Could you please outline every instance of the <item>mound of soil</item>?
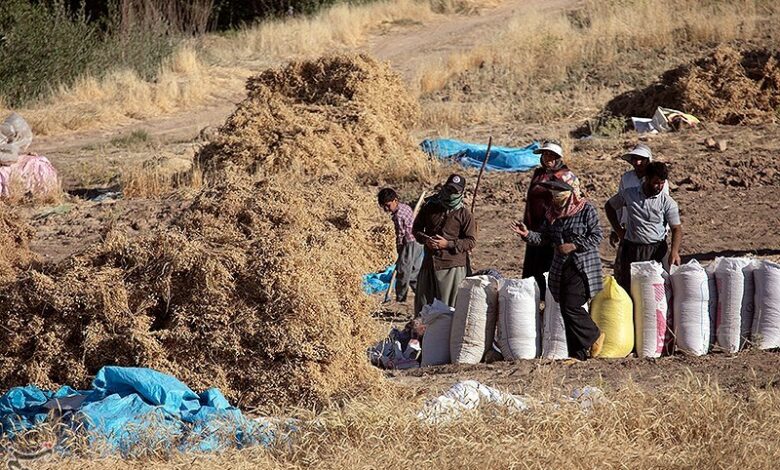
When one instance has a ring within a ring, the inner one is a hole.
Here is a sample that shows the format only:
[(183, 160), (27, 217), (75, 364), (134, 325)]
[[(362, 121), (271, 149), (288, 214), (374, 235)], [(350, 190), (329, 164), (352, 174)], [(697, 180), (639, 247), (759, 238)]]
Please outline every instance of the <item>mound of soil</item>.
[(618, 96), (607, 104), (604, 110), (613, 115), (651, 117), (658, 106), (678, 109), (708, 121), (731, 125), (740, 124), (754, 124), (777, 121), (780, 117), (780, 52), (767, 50), (739, 51), (729, 46), (721, 46), (708, 56), (665, 72), (657, 82), (643, 89), (631, 91)]
[(32, 382), (49, 388), (64, 383), (84, 388), (98, 368), (107, 364), (148, 366), (174, 374), (195, 388), (218, 387), (242, 405), (316, 406), (332, 398), (374, 387), (380, 378), (364, 358), (373, 330), (371, 300), (361, 291), (361, 275), (389, 261), (393, 240), (390, 226), (379, 219), (374, 195), (363, 188), (364, 178), (376, 178), (388, 168), (426, 169), (426, 159), (418, 152), (407, 152), (410, 98), (386, 67), (364, 57), (338, 57), (294, 64), (283, 70), (264, 73), (249, 82), (249, 96), (224, 126), (216, 143), (199, 157), (210, 182), (168, 227), (132, 239), (115, 230), (100, 243), (52, 267), (31, 271), (0, 288), (0, 310), (7, 312), (6, 328), (0, 330), (0, 383), (4, 387)]

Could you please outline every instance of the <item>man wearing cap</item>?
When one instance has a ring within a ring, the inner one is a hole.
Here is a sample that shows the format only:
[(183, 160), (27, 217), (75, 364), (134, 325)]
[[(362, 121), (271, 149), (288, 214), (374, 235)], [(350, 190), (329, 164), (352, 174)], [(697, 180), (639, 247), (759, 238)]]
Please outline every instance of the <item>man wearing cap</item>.
[(602, 269), (598, 248), (603, 237), (596, 210), (580, 190), (579, 179), (568, 170), (560, 178), (540, 183), (551, 192), (552, 202), (539, 231), (530, 231), (524, 223), (517, 221), (511, 229), (530, 245), (551, 245), (555, 251), (549, 274), (549, 289), (554, 299), (559, 303), (566, 333), (568, 352), (571, 359), (580, 360), (599, 356), (605, 337), (593, 320), (585, 307), (587, 301), (603, 288)]
[(467, 254), (476, 246), (476, 228), (470, 211), (463, 203), (465, 191), (465, 179), (460, 175), (454, 174), (449, 177), (439, 193), (427, 199), (414, 221), (413, 232), (418, 242), (424, 245), (424, 255), (423, 262), (418, 278), (415, 299), (415, 314), (419, 314), (423, 306), (432, 303), (434, 299), (438, 299), (450, 306), (454, 306), (458, 286), (467, 275)]
[[(552, 203), (552, 196), (550, 192), (542, 183), (555, 179), (559, 179), (562, 173), (568, 171), (568, 167), (564, 164), (562, 147), (558, 143), (551, 141), (546, 141), (533, 153), (540, 154), (540, 162), (541, 166), (534, 171), (528, 188), (523, 223), (532, 231), (540, 230), (546, 214)], [(534, 277), (540, 289), (541, 297), (545, 296), (546, 284), (544, 274), (550, 270), (554, 254), (554, 249), (552, 245), (526, 245), (522, 273), (523, 278)]]
[[(615, 277), (623, 288), (630, 293), (631, 263), (646, 261), (657, 261), (663, 263), (668, 260), (669, 265), (680, 265), (679, 251), (682, 239), (682, 230), (678, 205), (664, 189), (667, 184), (668, 174), (668, 167), (663, 162), (652, 162), (646, 166), (641, 185), (624, 189), (611, 198), (605, 206), (607, 216), (620, 241), (620, 257), (617, 261), (619, 268)], [(667, 226), (671, 226), (672, 238), (672, 246), (670, 251), (666, 240)], [(620, 209), (624, 210), (626, 221), (625, 228), (621, 224), (617, 213)]]

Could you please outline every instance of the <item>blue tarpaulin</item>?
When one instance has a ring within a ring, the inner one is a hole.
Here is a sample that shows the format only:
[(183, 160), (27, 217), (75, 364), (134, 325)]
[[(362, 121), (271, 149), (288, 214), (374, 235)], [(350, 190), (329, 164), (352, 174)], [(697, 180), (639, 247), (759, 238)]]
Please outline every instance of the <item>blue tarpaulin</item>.
[(247, 419), (237, 408), (232, 407), (219, 390), (212, 388), (198, 395), (176, 378), (151, 369), (106, 366), (97, 373), (90, 390), (78, 391), (66, 386), (55, 392), (45, 391), (31, 385), (13, 388), (0, 398), (0, 435), (12, 436), (46, 421), (50, 410), (61, 410), (63, 422), (70, 423), (72, 428), (87, 432), (90, 439), (96, 439), (105, 442), (111, 451), (125, 454), (151, 436), (171, 443), (171, 449), (208, 452), (221, 450), (227, 447), (243, 447), (255, 445), (269, 445), (275, 437), (268, 424)]
[[(483, 144), (472, 144), (450, 139), (426, 139), (420, 144), (423, 151), (432, 156), (443, 159), (451, 159), (466, 167), (480, 168), (484, 160), (487, 146)], [(485, 168), (486, 171), (521, 172), (528, 171), (539, 165), (540, 157), (532, 152), (540, 146), (536, 141), (523, 148), (500, 147), (496, 146), (491, 147), (490, 157)]]
[(394, 264), (388, 267), (383, 271), (367, 274), (363, 276), (363, 289), (368, 294), (373, 294), (382, 292), (386, 292), (389, 287), (393, 272), (395, 268)]

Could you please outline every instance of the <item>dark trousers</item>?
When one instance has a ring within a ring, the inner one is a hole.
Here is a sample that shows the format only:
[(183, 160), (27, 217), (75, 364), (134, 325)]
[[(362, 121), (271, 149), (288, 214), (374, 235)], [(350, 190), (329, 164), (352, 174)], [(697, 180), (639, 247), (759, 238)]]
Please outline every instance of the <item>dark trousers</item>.
[(559, 298), (559, 302), (565, 329), (569, 356), (579, 360), (586, 360), (589, 356), (591, 347), (600, 335), (600, 330), (584, 307), (589, 298), (587, 285), (583, 274), (579, 272), (571, 258), (564, 263), (561, 276)]
[(668, 246), (666, 240), (650, 244), (645, 244), (635, 243), (627, 240), (623, 240), (619, 248), (619, 252), (620, 256), (619, 260), (620, 268), (617, 273), (616, 278), (619, 284), (627, 293), (631, 294), (631, 264), (635, 262), (654, 261), (663, 263), (668, 251)]
[(413, 241), (397, 247), (398, 257), (396, 261), (396, 279), (395, 283), (396, 299), (399, 302), (405, 302), (407, 298), (409, 288), (416, 292), (417, 280), (422, 263), (423, 257), (423, 249), (422, 245)]
[(525, 257), (524, 257), (522, 277), (527, 278), (534, 277), (540, 289), (540, 298), (545, 299), (546, 285), (544, 274), (550, 270), (554, 254), (554, 247), (550, 245), (542, 246), (526, 245)]

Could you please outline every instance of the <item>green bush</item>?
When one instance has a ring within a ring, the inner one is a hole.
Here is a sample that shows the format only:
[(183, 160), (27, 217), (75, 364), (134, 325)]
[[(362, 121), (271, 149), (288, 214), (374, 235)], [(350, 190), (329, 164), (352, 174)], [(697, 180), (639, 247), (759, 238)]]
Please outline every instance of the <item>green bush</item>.
[(130, 67), (146, 78), (153, 78), (162, 60), (173, 52), (177, 39), (163, 28), (119, 28), (119, 17), (114, 13), (100, 21), (90, 21), (83, 8), (74, 11), (61, 0), (34, 2), (27, 0), (3, 0), (0, 5), (0, 95), (8, 106), (17, 107), (38, 99), (48, 97), (59, 84), (70, 85), (82, 76), (89, 75), (100, 77), (111, 70), (120, 67)]

